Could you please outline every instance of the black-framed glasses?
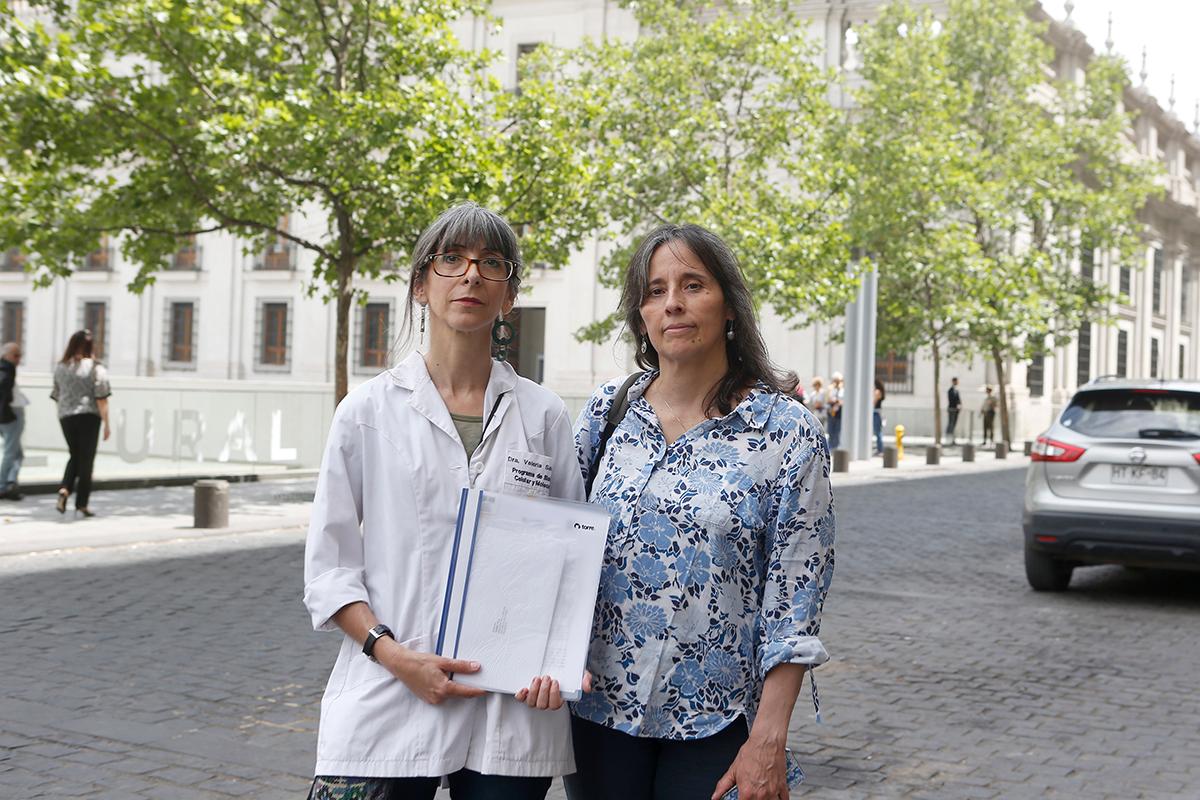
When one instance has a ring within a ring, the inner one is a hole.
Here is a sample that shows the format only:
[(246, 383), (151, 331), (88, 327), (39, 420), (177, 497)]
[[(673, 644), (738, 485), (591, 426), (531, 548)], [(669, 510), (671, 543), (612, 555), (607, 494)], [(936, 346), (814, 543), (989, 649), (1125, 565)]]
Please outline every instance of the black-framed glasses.
[(471, 264), (475, 264), (482, 279), (500, 282), (509, 281), (517, 268), (517, 262), (496, 257), (487, 256), (479, 258), (471, 258), (455, 253), (439, 253), (430, 255), (427, 260), (437, 275), (444, 277), (455, 278), (465, 275)]

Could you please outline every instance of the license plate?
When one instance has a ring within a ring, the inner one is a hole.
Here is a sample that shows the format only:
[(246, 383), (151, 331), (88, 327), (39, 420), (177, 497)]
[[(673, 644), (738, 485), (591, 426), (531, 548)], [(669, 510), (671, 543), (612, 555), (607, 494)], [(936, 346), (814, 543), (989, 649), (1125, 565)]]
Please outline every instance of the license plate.
[(1111, 482), (1115, 484), (1146, 486), (1165, 486), (1167, 482), (1167, 468), (1159, 466), (1129, 465), (1111, 465)]

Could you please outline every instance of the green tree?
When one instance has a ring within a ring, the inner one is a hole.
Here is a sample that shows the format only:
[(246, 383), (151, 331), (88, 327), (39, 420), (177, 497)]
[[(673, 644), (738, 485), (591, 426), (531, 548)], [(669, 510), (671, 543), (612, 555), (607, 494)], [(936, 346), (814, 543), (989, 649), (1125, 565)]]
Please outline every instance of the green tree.
[(966, 316), (972, 347), (993, 361), (997, 371), (1003, 439), (1011, 443), (1006, 363), (1031, 357), (1052, 344), (1068, 344), (1084, 322), (1104, 319), (1113, 298), (1112, 293), (1076, 269), (1081, 244), (1127, 257), (1142, 246), (1139, 212), (1156, 189), (1154, 180), (1161, 167), (1138, 158), (1124, 134), (1132, 125), (1120, 102), (1127, 80), (1123, 63), (1102, 55), (1088, 63), (1084, 84), (1047, 80), (1046, 68), (1054, 61), (1044, 24), (1033, 21), (1023, 0), (952, 0), (943, 33), (953, 76), (966, 101), (959, 110), (963, 134), (970, 142), (975, 191), (958, 213), (973, 229), (979, 254), (962, 280), (972, 304)]
[(942, 359), (962, 350), (966, 308), (960, 278), (969, 262), (979, 256), (973, 230), (954, 213), (972, 186), (967, 147), (955, 111), (963, 105), (960, 89), (952, 80), (940, 34), (941, 24), (929, 9), (916, 10), (902, 3), (885, 7), (875, 22), (861, 31), (858, 50), (862, 83), (854, 93), (855, 111), (844, 138), (849, 169), (850, 230), (853, 242), (875, 263), (879, 276), (878, 351), (908, 353), (928, 348), (935, 368), (932, 392), (935, 441), (941, 444), (942, 430), (940, 374)]
[[(559, 111), (553, 88), (531, 80), (521, 93), (505, 92), (488, 70), (496, 54), (464, 47), (451, 32), (455, 20), (487, 11), (477, 0), (120, 0), (31, 0), (36, 19), (0, 1), (0, 245), (24, 250), (41, 286), (67, 274), (106, 234), (118, 237), (123, 254), (140, 266), (129, 288), (141, 292), (186, 236), (224, 229), (247, 239), (254, 251), (281, 239), (316, 255), (311, 289), (337, 304), (335, 399), (347, 393), (348, 318), (358, 276), (380, 277), (389, 259), (402, 258), (422, 228), (452, 202), (471, 198), (503, 212), (524, 230), (527, 257), (561, 265), (576, 242), (596, 226), (594, 197), (588, 188), (597, 173), (573, 138), (576, 130)], [(324, 221), (313, 232), (281, 226), (280, 218), (303, 211)]]
[[(839, 316), (852, 295), (853, 277), (847, 273), (848, 250), (844, 224), (844, 173), (832, 144), (835, 112), (829, 101), (830, 77), (816, 66), (816, 49), (799, 33), (805, 27), (787, 2), (776, 0), (643, 0), (625, 3), (636, 15), (640, 33), (632, 43), (604, 38), (571, 50), (545, 50), (528, 68), (558, 85), (565, 110), (587, 136), (589, 158), (607, 177), (596, 189), (608, 222), (606, 238), (617, 243), (601, 266), (601, 281), (610, 286), (619, 286), (631, 251), (649, 229), (663, 222), (695, 222), (721, 234), (740, 257), (755, 298), (795, 321)], [(609, 334), (617, 322), (615, 315), (581, 330), (581, 338), (600, 340)]]

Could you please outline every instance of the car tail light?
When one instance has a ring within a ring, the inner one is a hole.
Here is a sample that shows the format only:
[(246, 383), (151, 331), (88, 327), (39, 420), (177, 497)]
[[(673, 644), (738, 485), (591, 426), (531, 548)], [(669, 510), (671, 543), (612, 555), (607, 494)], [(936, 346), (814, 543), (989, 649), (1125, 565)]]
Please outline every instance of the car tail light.
[(1039, 436), (1031, 449), (1031, 460), (1037, 462), (1073, 462), (1079, 459), (1084, 453), (1085, 449), (1045, 437)]
[(1200, 464), (1200, 453), (1196, 453), (1195, 455), (1194, 453), (1194, 459), (1198, 462), (1196, 463)]

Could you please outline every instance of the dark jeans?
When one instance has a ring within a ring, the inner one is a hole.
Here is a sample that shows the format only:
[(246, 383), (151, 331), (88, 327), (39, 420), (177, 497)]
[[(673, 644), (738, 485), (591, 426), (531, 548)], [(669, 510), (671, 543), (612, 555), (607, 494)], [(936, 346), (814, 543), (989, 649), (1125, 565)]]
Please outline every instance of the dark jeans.
[(572, 717), (572, 732), (577, 772), (563, 778), (569, 800), (708, 800), (720, 779), (730, 767), (748, 736), (747, 724), (741, 717), (713, 736), (691, 740), (674, 740), (636, 737), (604, 726)]
[(830, 450), (834, 450), (839, 448), (842, 425), (842, 417), (839, 409), (839, 414), (831, 415), (828, 419), (828, 441)]
[[(362, 778), (317, 776), (308, 795), (309, 800), (431, 800), (435, 797), (441, 778)], [(450, 794), (453, 800), (544, 800), (552, 781), (550, 777), (521, 777), (486, 775), (463, 769), (448, 776)]]
[(883, 450), (883, 438), (882, 434), (883, 428), (883, 418), (880, 410), (877, 408), (873, 410), (872, 423), (875, 442), (875, 452), (880, 454)]
[(948, 421), (946, 433), (950, 436), (952, 440), (955, 438), (955, 430), (957, 425), (960, 409), (958, 408), (950, 408), (948, 411)]
[(76, 492), (75, 508), (87, 508), (91, 490), (94, 461), (99, 439), (101, 417), (95, 414), (85, 413), (61, 418), (60, 423), (70, 454), (60, 488)]

